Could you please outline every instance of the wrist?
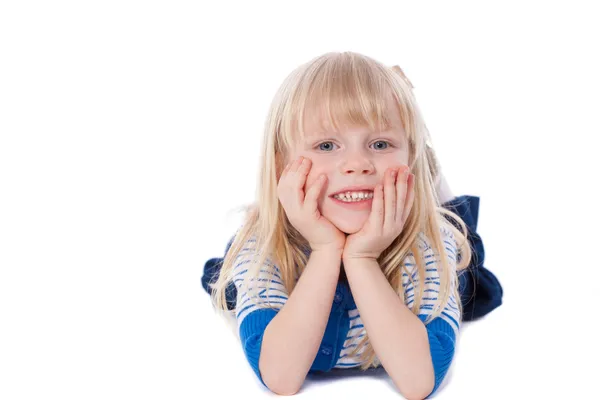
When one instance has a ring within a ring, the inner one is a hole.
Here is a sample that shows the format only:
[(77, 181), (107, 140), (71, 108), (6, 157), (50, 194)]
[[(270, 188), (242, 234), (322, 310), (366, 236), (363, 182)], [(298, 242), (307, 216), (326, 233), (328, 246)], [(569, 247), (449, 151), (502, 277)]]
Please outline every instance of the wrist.
[(316, 263), (320, 265), (325, 265), (330, 266), (335, 269), (338, 275), (341, 270), (342, 260), (342, 251), (332, 247), (330, 248), (326, 247), (322, 248), (312, 249), (309, 259)]
[(370, 260), (377, 261), (378, 257), (372, 256), (346, 256), (342, 255), (343, 260), (347, 261), (362, 260)]
[(377, 261), (381, 253), (375, 252), (374, 251), (368, 252), (350, 252), (348, 248), (345, 248), (341, 258), (345, 261), (351, 262), (355, 260), (362, 261), (369, 260), (373, 260)]
[(332, 256), (336, 256), (340, 258), (340, 260), (341, 260), (343, 253), (343, 248), (340, 248), (336, 246), (320, 246), (312, 247), (311, 245), (311, 253), (314, 254), (326, 254)]
[(377, 257), (369, 256), (342, 256), (342, 261), (345, 267), (347, 267), (345, 266), (351, 267), (354, 265), (363, 265), (369, 263), (376, 263), (378, 266), (378, 259)]
[(345, 246), (345, 242), (339, 243), (337, 243), (333, 242), (335, 243), (317, 244), (309, 244), (310, 247), (312, 252), (322, 252), (335, 254), (339, 253), (341, 259)]

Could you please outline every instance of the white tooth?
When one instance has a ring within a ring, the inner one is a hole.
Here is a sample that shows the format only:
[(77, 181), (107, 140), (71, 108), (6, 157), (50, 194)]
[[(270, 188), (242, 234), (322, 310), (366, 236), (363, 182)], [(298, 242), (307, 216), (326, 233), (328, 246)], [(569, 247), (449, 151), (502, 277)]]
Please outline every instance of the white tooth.
[(348, 192), (344, 193), (340, 193), (333, 196), (340, 200), (347, 202), (352, 202), (361, 201), (367, 199), (372, 199), (373, 197), (373, 192)]

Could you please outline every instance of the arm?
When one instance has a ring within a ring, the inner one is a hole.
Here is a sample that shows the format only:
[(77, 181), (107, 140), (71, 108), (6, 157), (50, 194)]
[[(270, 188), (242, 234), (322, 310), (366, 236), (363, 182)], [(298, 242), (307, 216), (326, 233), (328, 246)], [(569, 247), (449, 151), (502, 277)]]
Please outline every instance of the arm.
[(331, 309), (333, 298), (339, 275), (341, 260), (341, 251), (323, 251), (311, 253), (308, 263), (286, 304), (270, 323), (265, 331), (259, 366), (267, 386), (273, 391), (280, 394), (294, 394), (300, 389), (313, 362), (321, 343)]
[[(451, 282), (449, 299), (443, 306), (442, 314), (425, 325), (423, 324), (437, 301), (440, 283), (436, 257), (430, 247), (424, 253), (426, 267), (423, 297), (417, 318), (410, 309), (413, 305), (416, 288), (412, 284), (420, 285), (413, 257), (412, 262), (406, 264), (412, 276), (412, 281), (403, 272), (403, 286), (406, 306), (390, 286), (376, 261), (351, 263), (349, 269), (344, 259), (344, 263), (356, 304), (375, 351), (396, 386), (406, 398), (426, 398), (435, 392), (445, 377), (453, 358), (461, 317), (455, 294), (456, 286)], [(441, 232), (452, 274), (456, 272), (456, 259), (457, 245), (451, 232), (442, 227)], [(423, 338), (425, 336), (429, 354), (423, 354)], [(416, 321), (421, 321), (421, 327), (417, 328)]]
[[(340, 270), (341, 258), (341, 250), (323, 251), (312, 251), (306, 266), (290, 296), (285, 293), (281, 281), (272, 287), (282, 290), (272, 290), (263, 297), (269, 297), (276, 308), (266, 309), (258, 309), (253, 304), (243, 303), (245, 294), (238, 291), (238, 305), (237, 312), (241, 338), (247, 358), (262, 383), (277, 394), (294, 394), (300, 389), (319, 349), (328, 320)], [(264, 289), (264, 283), (259, 282), (258, 290)]]
[(434, 370), (430, 354), (428, 336), (426, 328), (419, 318), (411, 312), (387, 281), (377, 261), (373, 259), (352, 259), (344, 262), (349, 284), (357, 307), (373, 348), (386, 371), (402, 395), (408, 399), (422, 399), (432, 392), (434, 385)]

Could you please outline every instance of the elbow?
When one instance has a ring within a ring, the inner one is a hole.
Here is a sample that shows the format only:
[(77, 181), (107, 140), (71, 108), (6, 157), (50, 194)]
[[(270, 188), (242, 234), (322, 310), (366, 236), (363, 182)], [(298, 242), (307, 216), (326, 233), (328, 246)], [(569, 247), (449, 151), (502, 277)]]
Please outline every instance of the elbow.
[(401, 386), (396, 382), (393, 383), (402, 396), (408, 400), (421, 400), (425, 399), (432, 394), (435, 387), (435, 379), (434, 375), (423, 374), (422, 377), (428, 376), (428, 378), (423, 380), (421, 379), (416, 379), (412, 384), (408, 384), (405, 381)]
[(403, 395), (406, 400), (423, 400), (428, 396), (426, 395), (424, 396), (420, 395), (416, 395), (412, 396), (408, 395)]
[(299, 390), (300, 389), (290, 390), (280, 390), (277, 388), (270, 388), (269, 386), (269, 390), (273, 393), (282, 396), (291, 396), (296, 394)]
[(258, 363), (258, 371), (265, 386), (272, 392), (278, 395), (287, 396), (294, 395), (300, 391), (306, 377), (306, 373), (295, 363), (290, 363), (289, 360), (284, 360), (279, 357), (269, 357), (270, 353), (263, 348)]
[(290, 384), (287, 380), (283, 379), (279, 379), (275, 378), (275, 379), (267, 377), (263, 377), (263, 381), (268, 389), (275, 394), (283, 396), (290, 396), (294, 395), (298, 393), (302, 385), (294, 385)]
[(278, 395), (287, 396), (295, 395), (300, 390), (304, 380), (293, 379), (289, 374), (282, 373), (282, 369), (278, 368), (274, 370), (271, 368), (261, 368), (261, 378), (266, 387), (272, 392)]
[(423, 391), (423, 390), (419, 391), (407, 392), (402, 393), (403, 396), (408, 400), (421, 400), (425, 399), (430, 395), (433, 390), (432, 386), (431, 390), (427, 390)]
[(429, 388), (431, 389), (424, 390), (417, 388), (412, 389), (408, 390), (405, 389), (401, 391), (399, 390), (403, 397), (407, 400), (421, 400), (425, 399), (432, 393), (433, 389), (433, 387)]

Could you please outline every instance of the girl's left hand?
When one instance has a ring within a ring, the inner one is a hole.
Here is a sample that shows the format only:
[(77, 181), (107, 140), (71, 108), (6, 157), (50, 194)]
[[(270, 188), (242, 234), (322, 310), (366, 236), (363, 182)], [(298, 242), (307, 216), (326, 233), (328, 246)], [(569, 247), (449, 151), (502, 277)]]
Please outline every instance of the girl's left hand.
[[(414, 175), (408, 172), (408, 166), (399, 169), (395, 168), (386, 171), (383, 184), (378, 184), (375, 189), (370, 216), (363, 226), (361, 230), (347, 237), (342, 257), (343, 259), (370, 258), (376, 260), (380, 255), (401, 233), (414, 201)], [(397, 177), (391, 175), (395, 170)]]

